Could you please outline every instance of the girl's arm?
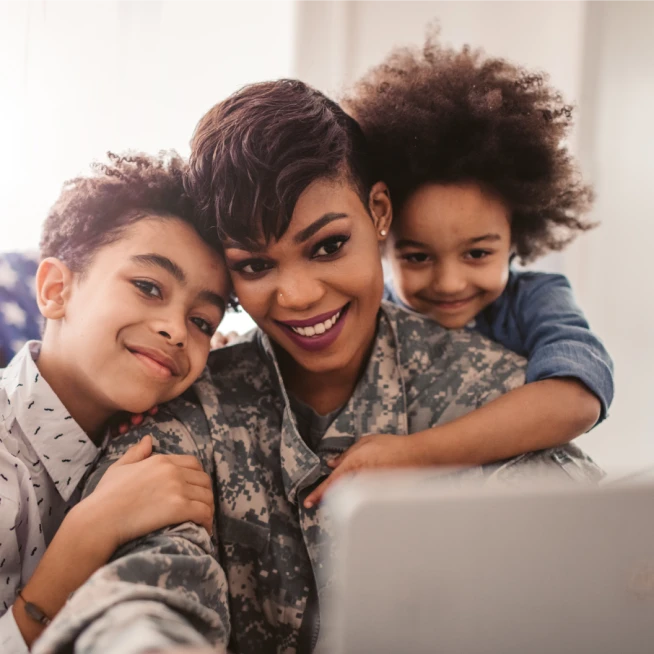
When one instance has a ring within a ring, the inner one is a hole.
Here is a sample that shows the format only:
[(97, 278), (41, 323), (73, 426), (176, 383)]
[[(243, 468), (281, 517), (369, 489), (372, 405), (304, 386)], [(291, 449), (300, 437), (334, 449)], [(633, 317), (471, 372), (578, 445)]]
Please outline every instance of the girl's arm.
[[(526, 375), (526, 384), (548, 379), (568, 378), (576, 380), (600, 402), (600, 421), (606, 417), (614, 396), (613, 362), (602, 342), (592, 331), (583, 313), (576, 303), (571, 287), (566, 277), (556, 274), (524, 272), (515, 274), (516, 282), (513, 286), (513, 295), (508, 301), (514, 324), (528, 360)], [(498, 336), (496, 340), (505, 345), (500, 330), (495, 330)], [(578, 410), (583, 415), (583, 407)]]
[(213, 524), (213, 496), (210, 477), (204, 471), (195, 457), (178, 455), (150, 455), (152, 448), (151, 437), (146, 437), (131, 449), (109, 469), (96, 489), (68, 513), (35, 571), (12, 608), (15, 621), (29, 647), (45, 628), (26, 612), (25, 601), (35, 604), (50, 620), (58, 613), (71, 593), (79, 588), (94, 572), (107, 563), (116, 549), (122, 544), (163, 527), (189, 521), (197, 522), (211, 532)]
[(592, 333), (582, 312), (576, 304), (568, 281), (564, 276), (539, 273), (516, 273), (517, 282), (509, 289), (512, 294), (497, 316), (497, 324), (490, 324), (493, 338), (507, 347), (515, 347), (518, 340), (528, 357), (526, 384), (453, 421), (407, 436), (377, 435), (366, 436), (333, 462), (334, 473), (306, 498), (305, 504), (312, 505), (319, 501), (327, 488), (341, 476), (361, 469), (378, 468), (417, 467), (435, 465), (481, 465), (529, 452), (565, 444), (590, 429), (605, 416), (613, 397), (613, 363), (600, 339)]

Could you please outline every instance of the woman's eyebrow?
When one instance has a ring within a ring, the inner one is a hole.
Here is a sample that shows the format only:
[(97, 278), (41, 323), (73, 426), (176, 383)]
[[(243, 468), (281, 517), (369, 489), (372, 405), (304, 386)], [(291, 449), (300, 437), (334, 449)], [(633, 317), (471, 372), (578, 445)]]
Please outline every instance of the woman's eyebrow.
[(186, 282), (186, 276), (184, 272), (177, 264), (167, 257), (153, 253), (146, 254), (132, 255), (131, 260), (135, 263), (143, 265), (158, 267), (168, 272), (178, 281), (182, 284)]
[(296, 244), (300, 244), (306, 241), (318, 232), (326, 225), (335, 220), (348, 217), (348, 214), (342, 213), (328, 212), (310, 225), (296, 234), (293, 240)]

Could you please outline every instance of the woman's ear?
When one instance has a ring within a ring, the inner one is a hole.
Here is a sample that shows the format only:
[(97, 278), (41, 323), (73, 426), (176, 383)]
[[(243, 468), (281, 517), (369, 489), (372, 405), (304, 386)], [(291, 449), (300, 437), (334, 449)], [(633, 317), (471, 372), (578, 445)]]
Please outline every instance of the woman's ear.
[(392, 205), (388, 188), (384, 182), (378, 182), (372, 186), (369, 196), (369, 211), (373, 219), (379, 242), (385, 241), (389, 234), (393, 216)]
[(36, 300), (41, 313), (46, 319), (55, 320), (65, 317), (66, 305), (71, 293), (74, 277), (72, 271), (59, 259), (52, 257), (48, 257), (41, 262), (36, 272)]

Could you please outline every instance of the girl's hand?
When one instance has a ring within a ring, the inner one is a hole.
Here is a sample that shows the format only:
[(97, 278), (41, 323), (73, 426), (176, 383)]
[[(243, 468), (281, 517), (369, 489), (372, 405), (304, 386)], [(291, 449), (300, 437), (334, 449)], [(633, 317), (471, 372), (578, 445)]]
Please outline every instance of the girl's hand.
[(94, 491), (77, 506), (101, 517), (103, 526), (112, 531), (108, 535), (115, 549), (124, 543), (164, 527), (190, 521), (200, 524), (211, 534), (213, 530), (214, 502), (211, 478), (204, 471), (199, 461), (191, 455), (152, 455), (152, 438), (146, 435), (138, 444), (131, 447), (117, 462), (110, 466)]
[(417, 434), (406, 436), (400, 436), (388, 434), (376, 434), (364, 436), (340, 456), (328, 462), (333, 471), (328, 478), (309, 494), (304, 502), (305, 508), (310, 508), (315, 504), (321, 501), (325, 492), (344, 475), (357, 473), (362, 470), (385, 468), (401, 468), (418, 467), (429, 464), (424, 459), (416, 438)]

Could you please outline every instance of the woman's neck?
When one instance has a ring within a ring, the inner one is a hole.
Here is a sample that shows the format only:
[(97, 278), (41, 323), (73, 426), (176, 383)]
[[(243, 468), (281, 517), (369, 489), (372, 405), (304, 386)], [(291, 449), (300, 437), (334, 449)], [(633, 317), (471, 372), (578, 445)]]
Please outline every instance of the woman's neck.
[(320, 415), (325, 415), (343, 406), (350, 398), (369, 361), (375, 341), (373, 332), (372, 337), (366, 347), (343, 368), (322, 372), (316, 372), (300, 367), (294, 359), (282, 348), (275, 347), (283, 379), (288, 391), (301, 401), (310, 406)]

